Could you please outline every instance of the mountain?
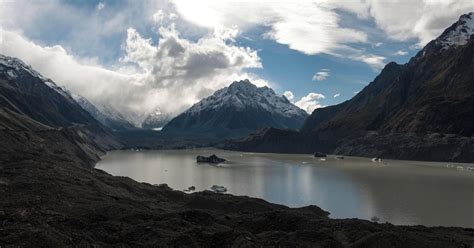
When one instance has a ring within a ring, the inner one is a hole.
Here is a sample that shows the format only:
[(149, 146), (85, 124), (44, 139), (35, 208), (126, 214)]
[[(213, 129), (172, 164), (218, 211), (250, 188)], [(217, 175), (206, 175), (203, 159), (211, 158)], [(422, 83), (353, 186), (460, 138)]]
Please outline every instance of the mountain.
[(164, 127), (172, 118), (169, 116), (164, 114), (160, 112), (162, 111), (157, 110), (146, 117), (144, 121), (142, 123), (142, 128), (147, 129), (160, 129)]
[[(474, 14), (470, 13), (463, 16), (436, 39), (427, 44), (421, 51), (406, 64), (400, 65), (393, 62), (389, 63), (373, 81), (353, 98), (340, 104), (315, 110), (308, 118), (301, 128), (299, 142), (306, 144), (299, 152), (312, 152), (319, 150), (341, 154), (406, 159), (453, 161), (474, 161), (474, 141), (472, 137), (474, 130)], [(289, 149), (284, 135), (267, 132), (268, 134), (256, 134), (243, 141), (229, 145), (235, 149), (243, 149), (265, 151), (285, 151)], [(280, 146), (267, 144), (266, 140), (280, 140)], [(269, 136), (276, 135), (283, 138)]]
[(229, 86), (217, 91), (212, 95), (195, 104), (190, 108), (170, 121), (162, 130), (163, 134), (168, 134), (198, 137), (222, 138), (235, 137), (242, 137), (254, 131), (259, 128), (268, 127), (273, 127), (285, 129), (295, 129), (301, 126), (308, 114), (291, 103), (283, 96), (276, 95), (274, 91), (267, 87), (258, 87), (254, 85), (248, 80), (234, 82)]
[[(95, 119), (74, 100), (69, 92), (58, 86), (51, 80), (46, 78), (18, 59), (6, 56), (0, 55), (0, 109), (1, 113), (0, 124), (2, 138), (12, 140), (12, 142), (22, 140), (25, 136), (15, 136), (22, 134), (33, 140), (35, 136), (39, 142), (44, 140), (44, 135), (51, 136), (67, 136), (71, 144), (77, 146), (90, 147), (85, 150), (95, 150), (102, 151), (122, 146), (109, 131)], [(57, 144), (42, 144), (53, 146)]]
[(107, 127), (113, 130), (124, 130), (135, 129), (135, 126), (131, 122), (127, 121), (125, 117), (113, 108), (106, 106), (101, 106), (99, 111), (99, 108), (84, 97), (77, 95), (72, 94), (72, 96), (75, 100), (82, 108), (88, 112), (97, 120), (102, 124)]

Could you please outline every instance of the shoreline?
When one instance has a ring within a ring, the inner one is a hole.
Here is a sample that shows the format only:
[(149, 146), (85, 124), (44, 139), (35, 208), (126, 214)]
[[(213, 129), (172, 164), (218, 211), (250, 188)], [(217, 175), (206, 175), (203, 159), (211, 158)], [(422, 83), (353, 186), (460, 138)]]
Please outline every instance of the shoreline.
[(438, 247), (458, 247), (474, 245), (474, 228), (446, 227), (400, 226), (388, 224), (380, 224), (358, 219), (330, 219), (327, 212), (314, 205), (300, 208), (290, 208), (255, 198), (203, 192), (188, 194), (170, 189), (164, 186), (154, 186), (147, 183), (139, 183), (129, 178), (114, 176), (97, 169), (86, 169), (76, 164), (60, 164), (52, 162), (20, 161), (2, 165), (3, 176), (0, 191), (5, 197), (0, 204), (0, 214), (4, 220), (0, 233), (0, 246), (33, 246), (38, 243), (51, 247), (87, 245), (110, 246), (194, 246), (199, 247), (217, 246), (221, 247), (236, 246), (258, 247), (263, 246), (303, 246), (314, 245), (340, 247), (352, 246), (359, 247), (417, 247), (421, 246)]
[[(254, 153), (230, 151), (211, 148), (197, 148), (185, 150), (156, 150), (126, 151), (122, 155), (120, 151), (102, 167), (97, 168), (118, 176), (132, 176), (136, 181), (154, 184), (166, 183), (175, 190), (183, 192), (190, 186), (196, 186), (196, 192), (209, 190), (212, 184), (222, 185), (228, 188), (229, 193), (239, 196), (247, 196), (260, 198), (275, 204), (282, 204), (289, 207), (302, 207), (314, 204), (332, 213), (330, 218), (356, 218), (368, 220), (374, 216), (380, 217), (384, 222), (389, 221), (396, 225), (454, 226), (461, 226), (467, 228), (474, 228), (474, 224), (459, 219), (459, 215), (447, 214), (442, 215), (438, 208), (431, 213), (433, 222), (420, 211), (414, 211), (424, 218), (416, 222), (413, 218), (403, 219), (407, 211), (401, 212), (399, 216), (404, 221), (399, 221), (390, 214), (395, 207), (386, 208), (379, 206), (378, 211), (362, 214), (346, 208), (341, 208), (334, 205), (337, 200), (314, 201), (320, 197), (338, 197), (337, 193), (344, 189), (339, 187), (334, 190), (335, 196), (328, 195), (327, 189), (320, 192), (312, 188), (329, 187), (318, 183), (316, 179), (309, 181), (310, 188), (301, 188), (298, 183), (293, 186), (307, 193), (292, 192), (294, 194), (301, 195), (314, 200), (285, 200), (288, 196), (271, 197), (275, 190), (269, 188), (265, 189), (260, 188), (258, 184), (248, 187), (240, 187), (238, 177), (232, 182), (225, 183), (231, 173), (224, 164), (222, 169), (209, 165), (212, 169), (198, 168), (190, 170), (193, 156), (214, 154), (227, 159), (230, 167), (233, 163), (248, 165), (252, 167), (254, 159), (265, 159), (266, 166), (274, 164), (282, 168), (295, 168), (294, 175), (297, 176), (300, 167), (327, 168), (335, 167), (353, 180), (346, 182), (354, 186), (363, 184), (371, 188), (363, 193), (357, 193), (357, 200), (352, 200), (353, 209), (358, 209), (358, 204), (365, 204), (369, 207), (374, 204), (363, 200), (365, 194), (370, 194), (379, 202), (385, 199), (396, 206), (400, 206), (400, 201), (387, 199), (381, 191), (375, 189), (374, 178), (386, 178), (393, 182), (402, 177), (387, 177), (391, 171), (402, 171), (404, 175), (422, 175), (426, 173), (434, 173), (433, 178), (437, 175), (447, 175), (440, 178), (457, 178), (458, 173), (461, 177), (464, 186), (471, 185), (465, 182), (474, 176), (474, 171), (465, 170), (458, 172), (455, 167), (451, 168), (445, 168), (445, 163), (390, 160), (385, 161), (384, 165), (374, 162), (367, 158), (357, 157), (347, 157), (340, 163), (348, 163), (339, 166), (335, 155), (330, 155), (327, 161), (319, 161), (311, 155)], [(189, 179), (182, 182), (168, 178), (173, 178), (180, 173), (189, 173), (199, 169), (193, 174), (188, 174), (187, 178), (202, 178), (202, 169), (206, 169), (208, 176), (214, 179), (213, 175), (221, 175), (221, 180), (216, 179), (209, 183), (196, 179)], [(135, 153), (141, 160), (145, 163), (142, 169), (156, 175), (144, 175), (134, 171), (133, 166), (124, 170), (120, 168), (128, 168), (126, 163), (135, 164), (135, 160), (126, 160)], [(380, 166), (388, 166), (394, 169), (380, 171), (378, 176), (372, 176), (370, 180), (359, 177), (363, 174), (368, 175), (378, 171)], [(171, 158), (170, 162), (164, 162), (155, 165), (153, 158), (163, 157)], [(180, 168), (179, 159), (182, 155), (187, 157), (183, 162), (186, 166)], [(401, 199), (410, 199), (415, 194), (401, 194)], [(413, 200), (412, 207), (417, 208), (426, 204), (418, 204)], [(458, 208), (462, 213), (466, 213), (466, 208)], [(450, 221), (445, 220), (447, 215), (454, 218)], [(444, 184), (440, 182), (436, 188), (442, 188)], [(430, 194), (432, 203), (438, 202)], [(470, 203), (469, 197), (465, 199), (465, 205)], [(387, 187), (392, 188), (395, 183), (390, 183)], [(276, 188), (287, 180), (276, 184)], [(445, 204), (453, 208), (456, 204)], [(260, 180), (252, 177), (251, 182)], [(440, 221), (434, 218), (438, 213)], [(240, 154), (247, 158), (242, 160)], [(411, 186), (414, 191), (414, 187), (421, 183)], [(118, 165), (116, 170), (114, 164)], [(127, 161), (122, 164), (122, 160)], [(321, 174), (322, 176), (331, 174)], [(334, 180), (339, 180), (337, 176)], [(277, 161), (286, 161), (281, 163)], [(422, 180), (427, 177), (421, 177)], [(129, 169), (132, 174), (128, 173)]]

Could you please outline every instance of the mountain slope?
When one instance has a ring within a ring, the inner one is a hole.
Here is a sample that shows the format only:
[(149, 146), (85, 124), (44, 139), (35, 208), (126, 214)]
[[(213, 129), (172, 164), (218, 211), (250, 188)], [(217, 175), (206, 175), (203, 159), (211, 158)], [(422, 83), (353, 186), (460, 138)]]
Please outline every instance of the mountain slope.
[[(368, 156), (379, 156), (403, 159), (460, 161), (474, 161), (474, 143), (472, 137), (474, 130), (474, 35), (474, 13), (464, 15), (439, 37), (428, 44), (406, 64), (400, 65), (393, 62), (388, 64), (372, 82), (353, 98), (341, 104), (315, 110), (307, 119), (301, 129), (303, 139), (298, 140), (306, 145), (299, 152), (313, 152), (317, 150), (349, 155)], [(229, 145), (235, 149), (253, 150), (249, 143), (260, 143), (260, 147), (268, 147), (265, 151), (278, 152), (287, 151), (291, 147), (285, 146), (274, 149), (260, 140), (276, 140), (278, 137), (269, 138), (258, 134), (239, 142)], [(279, 140), (284, 143), (285, 137)]]
[[(28, 132), (36, 132), (41, 131), (45, 128), (50, 131), (61, 131), (75, 133), (77, 139), (86, 140), (101, 150), (112, 149), (120, 146), (120, 143), (96, 120), (75, 101), (67, 91), (59, 87), (52, 81), (42, 76), (20, 60), (15, 58), (0, 55), (0, 109), (5, 113), (10, 113), (3, 115), (3, 122), (0, 126), (4, 125), (4, 130)], [(30, 128), (25, 128), (21, 126), (12, 125), (12, 123), (37, 123), (38, 125), (29, 125)], [(8, 120), (7, 116), (13, 119)]]
[(473, 26), (466, 26), (466, 21), (474, 18), (473, 13), (462, 16), (459, 21), (449, 28), (437, 39), (431, 42), (405, 65), (399, 65), (395, 63), (388, 64), (376, 79), (360, 93), (348, 102), (331, 108), (337, 110), (322, 122), (311, 123), (321, 115), (322, 110), (316, 110), (302, 128), (303, 131), (346, 130), (350, 132), (360, 130), (425, 133), (430, 132), (452, 133), (470, 137), (474, 131), (474, 48), (473, 39), (466, 35), (464, 40), (460, 40), (458, 30), (470, 30), (470, 34), (474, 33), (474, 22), (467, 22)]
[(215, 92), (213, 95), (202, 100), (169, 122), (161, 131), (165, 134), (184, 135), (189, 136), (219, 138), (232, 137), (241, 137), (250, 133), (259, 128), (268, 127), (273, 127), (287, 129), (294, 129), (299, 128), (308, 114), (292, 104), (283, 96), (276, 95), (273, 90), (267, 87), (258, 88), (247, 80), (233, 82), (230, 86)]
[(110, 128), (114, 130), (126, 130), (135, 128), (133, 124), (126, 120), (126, 118), (116, 111), (110, 108), (106, 108), (105, 106), (101, 106), (101, 110), (95, 105), (85, 98), (79, 95), (71, 95), (79, 105), (90, 114), (103, 125)]

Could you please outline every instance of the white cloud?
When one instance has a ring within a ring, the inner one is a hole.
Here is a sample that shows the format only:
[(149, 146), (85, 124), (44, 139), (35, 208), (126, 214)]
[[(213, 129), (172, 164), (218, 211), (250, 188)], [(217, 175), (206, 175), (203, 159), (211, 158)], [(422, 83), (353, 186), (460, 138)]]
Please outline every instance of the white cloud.
[(303, 97), (299, 100), (295, 102), (294, 99), (294, 94), (290, 91), (285, 91), (283, 94), (286, 98), (296, 106), (304, 110), (308, 113), (312, 113), (315, 109), (320, 108), (325, 106), (321, 105), (319, 101), (320, 100), (325, 98), (325, 96), (321, 94), (312, 92), (307, 95)]
[(328, 78), (330, 74), (330, 69), (321, 69), (321, 70), (314, 74), (312, 78), (313, 81), (322, 81)]
[(355, 55), (352, 57), (351, 58), (358, 61), (361, 61), (369, 65), (373, 68), (378, 70), (383, 68), (385, 64), (385, 60), (386, 58), (382, 56), (379, 56), (371, 54), (363, 54), (359, 55)]
[(308, 113), (312, 113), (315, 109), (319, 108), (324, 107), (324, 106), (320, 104), (319, 100), (323, 99), (326, 97), (324, 95), (317, 93), (312, 92), (305, 96), (303, 97), (295, 103), (295, 105), (306, 111)]
[(283, 94), (286, 98), (288, 100), (291, 102), (293, 102), (294, 98), (294, 94), (290, 91), (285, 91)]
[(458, 20), (459, 16), (473, 10), (474, 8), (474, 1), (468, 0), (423, 0), (415, 1), (407, 0), (389, 1), (367, 0), (364, 4), (367, 6), (368, 14), (373, 17), (378, 27), (384, 30), (392, 39), (404, 41), (413, 38), (418, 40), (420, 44), (424, 45), (441, 34), (441, 32), (454, 22)]
[[(300, 1), (296, 4), (289, 1), (281, 1), (277, 2), (266, 0), (248, 2), (236, 1), (219, 1), (215, 0), (199, 1), (173, 0), (178, 12), (187, 20), (197, 25), (213, 29), (221, 27), (237, 27), (244, 31), (255, 27), (266, 26), (271, 29), (263, 36), (308, 55), (324, 53), (344, 57), (355, 58), (355, 55), (360, 55), (363, 51), (351, 48), (350, 44), (368, 42), (368, 37), (366, 33), (360, 30), (341, 26), (341, 16), (336, 12), (336, 8), (357, 12), (362, 15), (368, 12), (359, 8), (358, 4), (350, 4), (346, 5), (340, 2), (322, 0), (314, 1)], [(238, 5), (238, 11), (235, 10)]]
[(332, 97), (336, 98), (340, 96), (340, 93), (337, 93)]
[(101, 10), (105, 8), (105, 3), (103, 2), (99, 2), (99, 3), (96, 7), (96, 9), (100, 11)]
[(192, 104), (216, 90), (229, 84), (234, 80), (248, 78), (260, 86), (269, 84), (251, 73), (243, 71), (248, 68), (260, 68), (261, 64), (257, 52), (249, 48), (237, 46), (211, 34), (195, 41), (182, 38), (179, 32), (175, 29), (173, 25), (159, 28), (159, 43), (154, 45), (152, 40), (143, 38), (135, 29), (130, 28), (127, 33), (127, 37), (124, 48), (126, 54), (116, 66), (116, 70), (108, 70), (90, 60), (86, 60), (70, 55), (62, 46), (40, 46), (20, 35), (14, 32), (2, 30), (3, 43), (0, 47), (0, 53), (20, 58), (44, 75), (51, 78), (57, 83), (66, 87), (76, 94), (83, 95), (94, 103), (109, 104), (134, 120), (137, 124), (149, 113), (159, 111), (166, 115), (175, 115), (187, 108)]
[[(187, 20), (203, 27), (214, 28), (218, 25), (235, 26), (243, 30), (261, 26), (269, 26), (270, 30), (265, 36), (298, 51), (310, 55), (323, 53), (351, 59), (365, 63), (376, 69), (382, 68), (385, 62), (383, 56), (368, 53), (362, 49), (356, 48), (351, 44), (364, 43), (369, 43), (369, 35), (374, 27), (365, 27), (358, 29), (356, 25), (342, 26), (341, 21), (345, 16), (336, 10), (342, 10), (354, 13), (361, 19), (374, 20), (376, 26), (384, 31), (390, 39), (405, 41), (409, 39), (416, 39), (423, 45), (440, 34), (444, 29), (457, 20), (460, 15), (474, 9), (474, 1), (468, 0), (422, 0), (418, 1), (406, 0), (389, 1), (369, 0), (356, 0), (352, 1), (338, 0), (328, 0), (298, 1), (298, 5), (291, 1), (276, 1), (265, 0), (246, 2), (235, 0), (224, 1), (216, 0), (191, 1), (181, 0), (172, 0), (177, 7), (178, 12)], [(378, 42), (373, 46), (377, 47), (382, 46), (382, 42)], [(239, 11), (235, 11), (237, 6)]]
[(393, 54), (396, 56), (403, 56), (408, 54), (408, 52), (403, 50), (399, 50)]

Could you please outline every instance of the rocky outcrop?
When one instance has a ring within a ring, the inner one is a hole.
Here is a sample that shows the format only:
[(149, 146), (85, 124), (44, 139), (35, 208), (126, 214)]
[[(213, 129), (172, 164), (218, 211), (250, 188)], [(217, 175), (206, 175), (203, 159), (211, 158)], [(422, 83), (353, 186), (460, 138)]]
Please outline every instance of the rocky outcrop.
[(208, 157), (204, 156), (198, 156), (196, 157), (196, 161), (199, 163), (208, 163), (217, 164), (225, 162), (226, 160), (222, 158), (217, 157), (215, 154), (212, 155)]

